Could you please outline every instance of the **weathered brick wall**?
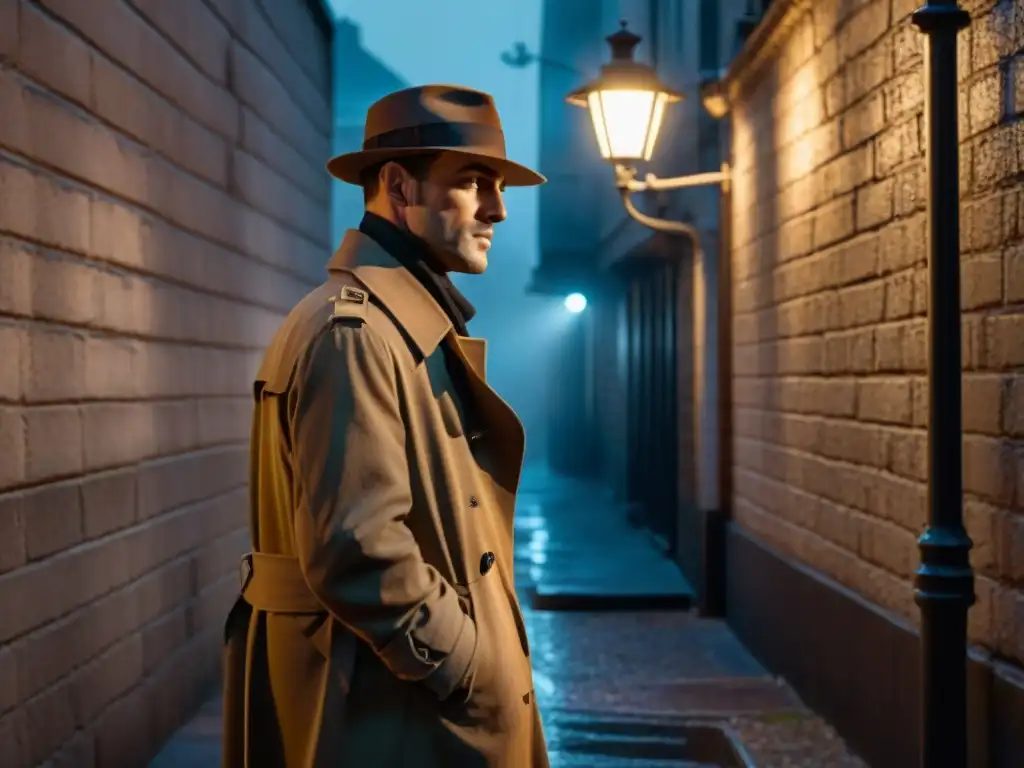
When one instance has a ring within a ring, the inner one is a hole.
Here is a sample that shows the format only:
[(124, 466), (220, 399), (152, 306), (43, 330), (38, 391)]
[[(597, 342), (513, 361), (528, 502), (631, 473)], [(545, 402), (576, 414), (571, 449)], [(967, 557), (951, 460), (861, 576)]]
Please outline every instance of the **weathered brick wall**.
[(329, 28), (318, 23), (305, 0), (0, 0), (0, 766), (35, 766), (57, 755), (73, 765), (141, 765), (188, 714), (215, 679), (223, 618), (237, 586), (237, 557), (247, 544), (246, 468), (251, 376), (262, 347), (293, 302), (320, 277), (327, 256), (329, 184), (322, 168), (330, 149)]
[[(881, 606), (916, 621), (911, 579), (918, 560), (916, 538), (926, 522), (926, 293), (923, 38), (908, 20), (918, 0), (813, 0), (746, 86), (736, 109), (733, 152), (737, 174), (734, 203), (735, 518), (741, 525), (788, 554), (834, 578)], [(963, 228), (964, 477), (966, 523), (973, 540), (978, 602), (971, 612), (970, 639), (1006, 657), (1024, 660), (1024, 308), (1024, 192), (1020, 186), (1024, 81), (1018, 53), (1024, 43), (1020, 4), (1011, 0), (960, 2), (973, 15), (973, 25), (960, 37)]]

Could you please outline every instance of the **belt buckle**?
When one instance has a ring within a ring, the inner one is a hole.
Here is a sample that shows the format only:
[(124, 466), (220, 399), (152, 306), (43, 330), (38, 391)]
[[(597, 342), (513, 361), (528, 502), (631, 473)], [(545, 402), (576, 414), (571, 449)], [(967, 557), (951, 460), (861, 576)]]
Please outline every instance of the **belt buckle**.
[(239, 566), (240, 586), (240, 590), (243, 594), (250, 583), (253, 573), (253, 566), (252, 553), (246, 553), (240, 560)]

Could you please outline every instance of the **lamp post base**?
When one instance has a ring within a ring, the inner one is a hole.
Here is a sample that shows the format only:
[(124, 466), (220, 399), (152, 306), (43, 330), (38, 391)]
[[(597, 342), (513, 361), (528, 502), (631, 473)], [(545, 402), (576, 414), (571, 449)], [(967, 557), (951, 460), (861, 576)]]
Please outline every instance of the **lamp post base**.
[(975, 600), (973, 573), (968, 559), (972, 543), (963, 528), (929, 526), (919, 540), (922, 562), (915, 575), (915, 599), (921, 610), (922, 682), (922, 712), (921, 757), (924, 768), (967, 768), (967, 685), (966, 681), (967, 651), (966, 635), (968, 610)]

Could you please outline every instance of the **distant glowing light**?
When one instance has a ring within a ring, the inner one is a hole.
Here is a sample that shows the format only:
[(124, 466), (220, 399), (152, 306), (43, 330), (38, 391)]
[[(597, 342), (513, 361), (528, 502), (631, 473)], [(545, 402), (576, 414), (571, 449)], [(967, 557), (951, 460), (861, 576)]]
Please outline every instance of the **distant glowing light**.
[(582, 293), (572, 293), (566, 297), (564, 303), (566, 310), (572, 313), (577, 314), (583, 311), (587, 305), (587, 299)]

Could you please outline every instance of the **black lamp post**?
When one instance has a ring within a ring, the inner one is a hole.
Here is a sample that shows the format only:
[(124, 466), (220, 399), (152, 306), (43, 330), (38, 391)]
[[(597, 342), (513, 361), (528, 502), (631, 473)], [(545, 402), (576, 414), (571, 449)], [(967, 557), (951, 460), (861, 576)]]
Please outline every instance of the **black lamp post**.
[(928, 270), (929, 276), (928, 343), (929, 420), (928, 435), (928, 525), (919, 540), (921, 562), (915, 577), (916, 597), (921, 613), (922, 689), (921, 765), (926, 768), (967, 768), (966, 682), (967, 613), (974, 600), (974, 581), (969, 556), (972, 543), (963, 526), (962, 481), (961, 355), (958, 104), (957, 99), (957, 34), (970, 23), (969, 14), (954, 0), (929, 1), (912, 15), (913, 22), (927, 38), (925, 55), (928, 195)]

